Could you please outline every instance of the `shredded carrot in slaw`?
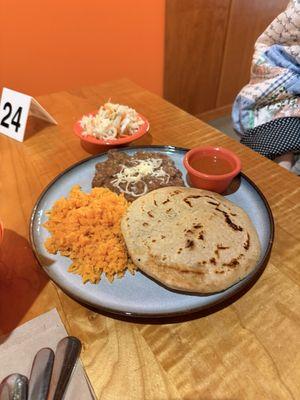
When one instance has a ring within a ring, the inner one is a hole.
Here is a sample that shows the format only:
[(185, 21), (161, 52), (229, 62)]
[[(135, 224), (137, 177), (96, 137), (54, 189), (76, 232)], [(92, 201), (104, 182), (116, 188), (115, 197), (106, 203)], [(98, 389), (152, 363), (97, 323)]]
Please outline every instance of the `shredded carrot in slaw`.
[(82, 192), (79, 185), (72, 188), (67, 198), (63, 197), (56, 202), (48, 213), (48, 220), (44, 225), (51, 235), (45, 242), (45, 246), (48, 252), (52, 254), (59, 252), (63, 256), (69, 257), (73, 262), (67, 271), (81, 275), (83, 283), (89, 282), (98, 283), (103, 272), (111, 283), (115, 277), (122, 277), (127, 269), (133, 274), (136, 269), (129, 257), (127, 251), (120, 227), (120, 221), (129, 204), (123, 195), (118, 195), (105, 188), (93, 188), (90, 194)]

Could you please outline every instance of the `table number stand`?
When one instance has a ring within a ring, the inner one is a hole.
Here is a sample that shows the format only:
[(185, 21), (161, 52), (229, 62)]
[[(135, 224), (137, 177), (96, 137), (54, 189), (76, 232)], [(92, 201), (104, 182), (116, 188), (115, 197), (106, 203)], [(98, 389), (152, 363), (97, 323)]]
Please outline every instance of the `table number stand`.
[(57, 124), (56, 120), (44, 109), (36, 99), (31, 96), (7, 88), (3, 88), (0, 104), (0, 133), (10, 137), (18, 141), (23, 142), (24, 140), (28, 116), (32, 116), (47, 121), (52, 124)]

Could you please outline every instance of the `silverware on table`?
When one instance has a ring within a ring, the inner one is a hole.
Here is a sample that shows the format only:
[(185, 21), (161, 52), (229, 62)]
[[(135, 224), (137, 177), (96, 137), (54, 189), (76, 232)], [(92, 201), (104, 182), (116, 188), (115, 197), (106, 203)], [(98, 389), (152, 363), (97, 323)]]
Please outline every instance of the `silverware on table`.
[(28, 400), (46, 400), (48, 394), (50, 382), (54, 361), (54, 353), (52, 349), (48, 348), (41, 348), (36, 355), (33, 362), (30, 376), (29, 381)]
[(70, 378), (75, 366), (81, 350), (81, 342), (75, 337), (69, 336), (62, 339), (58, 344), (56, 348), (53, 368), (47, 400), (62, 400)]
[(0, 387), (0, 400), (27, 400), (28, 386), (28, 381), (27, 377), (17, 373), (15, 373), (8, 376), (1, 382)]

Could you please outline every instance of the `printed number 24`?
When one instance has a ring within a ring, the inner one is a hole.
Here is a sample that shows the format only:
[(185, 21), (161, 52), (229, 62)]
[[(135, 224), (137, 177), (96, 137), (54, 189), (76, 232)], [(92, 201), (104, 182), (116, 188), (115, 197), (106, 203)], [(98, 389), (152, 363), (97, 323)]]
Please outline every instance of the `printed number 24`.
[[(4, 116), (0, 122), (0, 125), (5, 126), (3, 127), (9, 128), (9, 123), (5, 122), (8, 120), (12, 113), (12, 106), (10, 102), (6, 102), (3, 107), (4, 110), (8, 110), (7, 114)], [(17, 132), (21, 125), (20, 123), (20, 119), (22, 111), (22, 107), (19, 107), (15, 113), (11, 120), (11, 125), (14, 125), (15, 127), (15, 131)]]

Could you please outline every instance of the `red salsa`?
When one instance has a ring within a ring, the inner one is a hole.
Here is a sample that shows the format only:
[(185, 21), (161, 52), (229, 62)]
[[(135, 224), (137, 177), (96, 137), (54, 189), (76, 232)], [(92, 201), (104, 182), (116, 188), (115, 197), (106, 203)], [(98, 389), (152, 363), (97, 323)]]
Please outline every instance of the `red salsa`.
[(221, 175), (226, 174), (231, 172), (234, 168), (230, 162), (224, 158), (219, 156), (209, 155), (199, 155), (198, 157), (189, 161), (190, 166), (196, 170), (203, 173), (210, 175)]

